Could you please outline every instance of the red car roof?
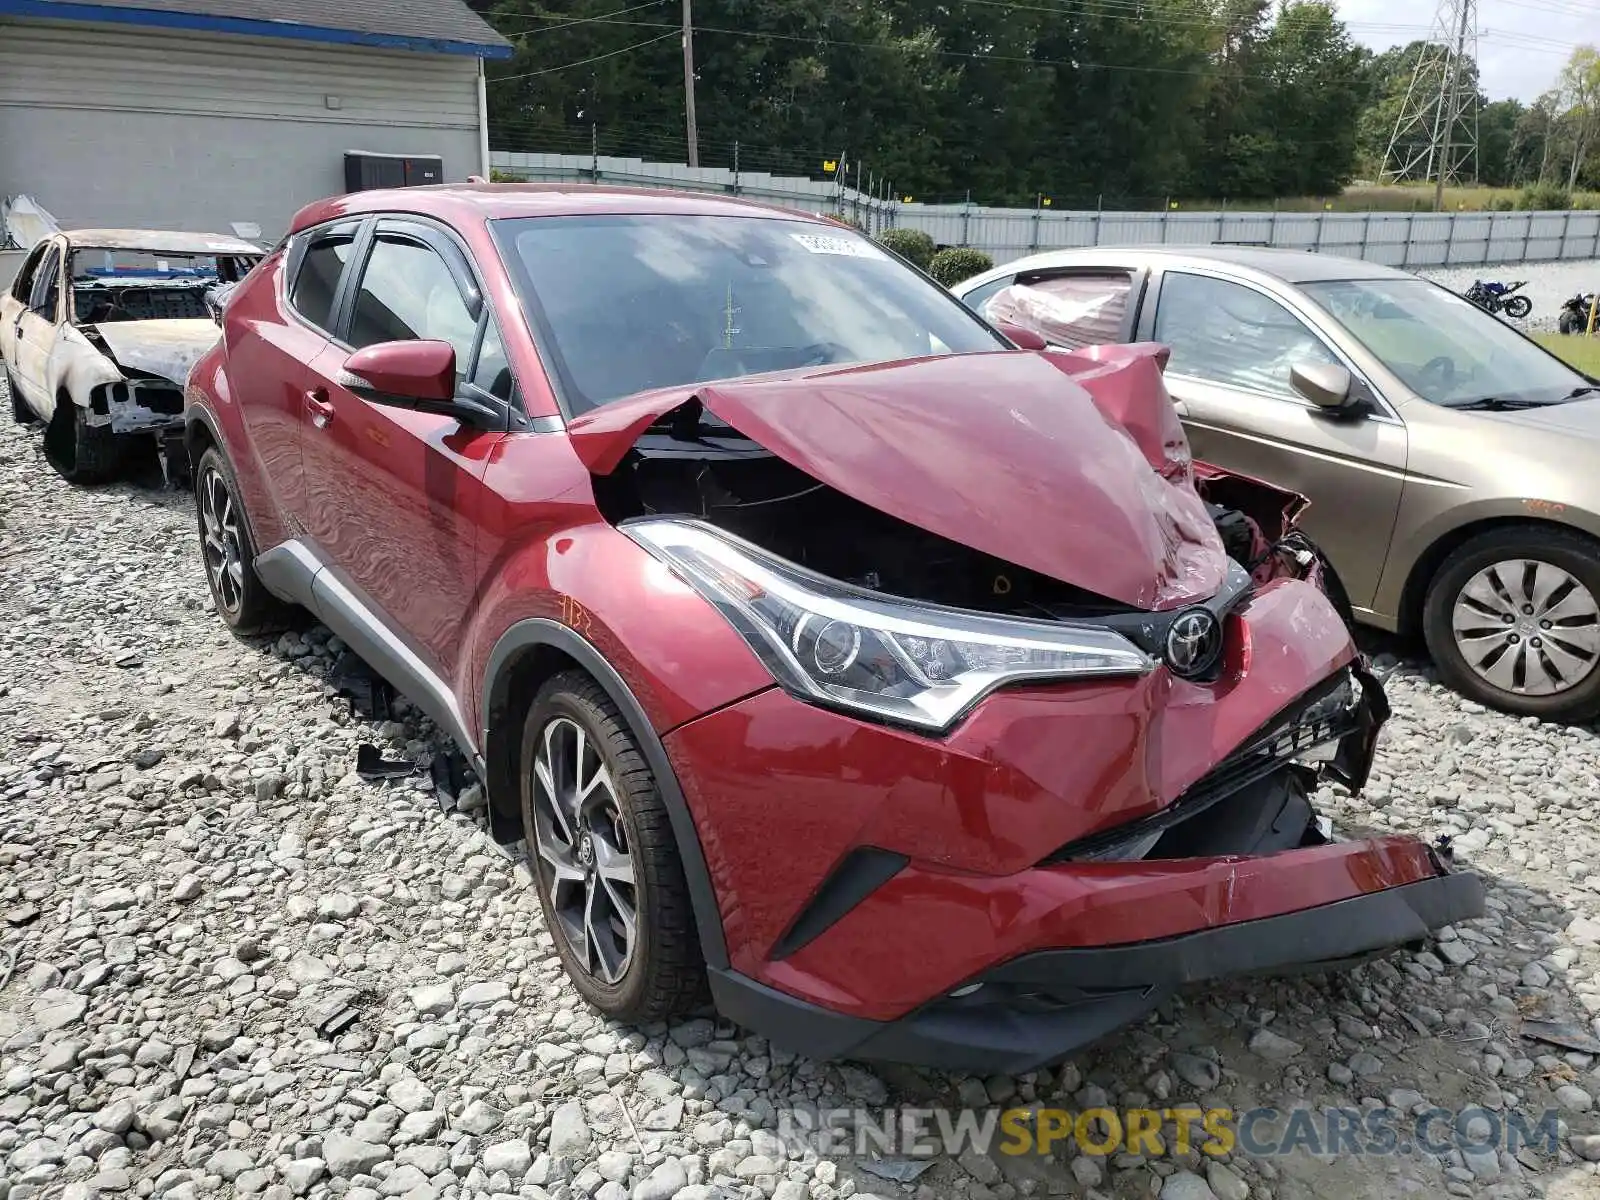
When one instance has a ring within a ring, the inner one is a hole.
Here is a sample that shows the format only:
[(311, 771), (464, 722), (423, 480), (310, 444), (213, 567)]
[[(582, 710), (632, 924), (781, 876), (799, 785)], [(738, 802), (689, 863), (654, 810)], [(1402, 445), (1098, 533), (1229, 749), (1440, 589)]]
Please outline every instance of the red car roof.
[(321, 200), (301, 208), (291, 223), (291, 232), (341, 216), (379, 211), (413, 212), (457, 224), (488, 219), (595, 213), (630, 213), (739, 216), (778, 216), (820, 224), (836, 223), (815, 214), (730, 197), (668, 190), (551, 183), (547, 184), (459, 184), (364, 191)]

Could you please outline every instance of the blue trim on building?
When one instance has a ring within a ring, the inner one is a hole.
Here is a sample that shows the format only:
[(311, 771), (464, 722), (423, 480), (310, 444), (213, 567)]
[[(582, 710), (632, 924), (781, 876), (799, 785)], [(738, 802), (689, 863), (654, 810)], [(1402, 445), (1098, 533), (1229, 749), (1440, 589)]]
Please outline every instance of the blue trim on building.
[(221, 33), (331, 44), (358, 45), (492, 59), (512, 58), (513, 50), (509, 45), (468, 43), (429, 38), (322, 27), (290, 22), (264, 21), (54, 0), (0, 0), (0, 16), (96, 22), (199, 32)]

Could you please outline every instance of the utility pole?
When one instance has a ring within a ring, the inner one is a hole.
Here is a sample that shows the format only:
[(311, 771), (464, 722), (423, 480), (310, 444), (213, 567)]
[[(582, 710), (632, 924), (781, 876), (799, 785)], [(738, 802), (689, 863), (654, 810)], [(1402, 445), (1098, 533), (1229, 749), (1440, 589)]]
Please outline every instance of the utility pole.
[(590, 106), (591, 142), (591, 183), (597, 184), (599, 181), (598, 154), (597, 109), (598, 105), (597, 84), (597, 75), (591, 72)]
[(687, 136), (687, 165), (691, 168), (698, 168), (698, 145), (695, 100), (692, 12), (692, 0), (682, 0), (682, 37)]

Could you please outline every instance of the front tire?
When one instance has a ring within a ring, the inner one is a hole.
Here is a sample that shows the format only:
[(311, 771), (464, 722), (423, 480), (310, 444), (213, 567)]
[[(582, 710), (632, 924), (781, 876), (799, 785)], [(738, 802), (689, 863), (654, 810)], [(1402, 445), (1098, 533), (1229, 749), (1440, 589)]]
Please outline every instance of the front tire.
[(612, 1020), (641, 1024), (685, 1014), (704, 1001), (706, 978), (687, 885), (667, 811), (649, 766), (609, 695), (585, 672), (569, 671), (551, 678), (539, 689), (524, 721), (520, 767), (521, 807), (530, 860), (545, 921), (567, 974), (585, 1000)]
[(215, 445), (203, 453), (194, 476), (201, 549), (214, 607), (236, 635), (247, 636), (280, 631), (292, 624), (292, 609), (267, 591), (252, 566), (256, 553), (237, 482), (223, 454)]
[(1530, 315), (1532, 310), (1532, 301), (1526, 296), (1513, 296), (1506, 300), (1504, 306), (1506, 314), (1515, 319), (1524, 319)]
[(1568, 310), (1561, 314), (1558, 321), (1558, 331), (1564, 335), (1576, 334), (1582, 331), (1585, 322), (1578, 314)]
[(1423, 628), (1427, 645), (1442, 676), (1457, 691), (1494, 709), (1554, 721), (1582, 722), (1600, 715), (1600, 545), (1570, 530), (1522, 526), (1495, 529), (1468, 540), (1443, 562), (1425, 598)]
[(23, 398), (14, 378), (8, 368), (0, 367), (0, 373), (3, 373), (9, 399), (11, 412), (14, 422), (20, 425), (30, 425), (37, 419), (31, 408)]
[(112, 481), (122, 472), (125, 456), (125, 445), (108, 425), (89, 425), (86, 411), (65, 393), (57, 397), (55, 408), (45, 432), (44, 447), (46, 459), (62, 478), (76, 485), (92, 485)]

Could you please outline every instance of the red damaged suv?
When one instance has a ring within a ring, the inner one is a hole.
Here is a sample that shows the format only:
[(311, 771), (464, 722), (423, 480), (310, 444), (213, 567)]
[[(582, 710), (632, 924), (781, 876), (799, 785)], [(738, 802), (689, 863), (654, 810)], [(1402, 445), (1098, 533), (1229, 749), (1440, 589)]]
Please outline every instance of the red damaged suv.
[(486, 782), (495, 837), (526, 844), (549, 927), (567, 971), (590, 1004), (622, 1021), (671, 1017), (711, 997), (724, 1014), (799, 1052), (1014, 1072), (1050, 1061), (1146, 1012), (1181, 985), (1244, 972), (1345, 964), (1482, 912), (1482, 882), (1413, 837), (1340, 840), (1307, 802), (1319, 775), (1361, 787), (1387, 705), (1317, 579), (1316, 553), (1292, 529), (1298, 498), (1194, 463), (1163, 386), (1158, 346), (1065, 353), (1019, 349), (929, 280), (852, 229), (731, 199), (579, 188), (464, 186), (367, 192), (314, 204), (228, 301), (220, 343), (192, 372), (186, 416), (205, 560), (217, 609), (239, 634), (266, 631), (297, 605), (312, 612), (451, 735)]

